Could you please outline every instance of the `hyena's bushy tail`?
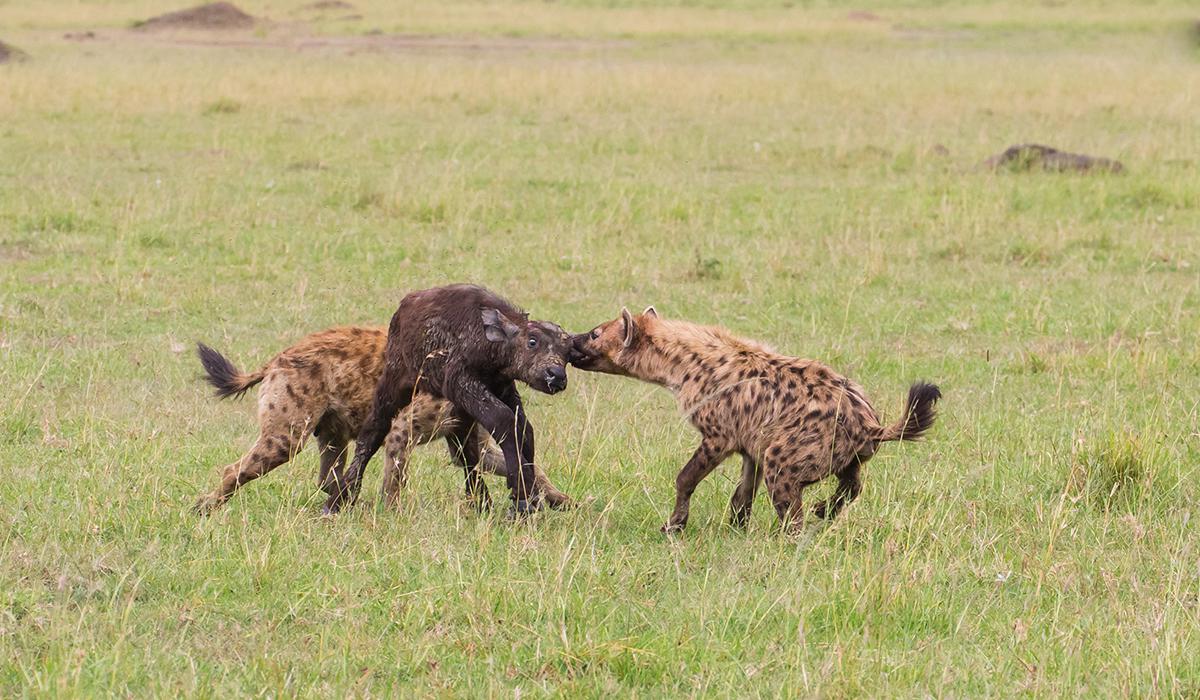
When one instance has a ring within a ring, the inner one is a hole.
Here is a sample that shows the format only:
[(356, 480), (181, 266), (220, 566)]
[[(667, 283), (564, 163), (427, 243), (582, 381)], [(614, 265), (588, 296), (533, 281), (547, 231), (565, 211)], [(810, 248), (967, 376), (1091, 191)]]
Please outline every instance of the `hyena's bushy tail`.
[(202, 343), (197, 343), (197, 354), (206, 374), (205, 378), (216, 390), (215, 394), (217, 398), (238, 397), (245, 393), (248, 389), (262, 381), (265, 375), (263, 371), (247, 374), (241, 372), (226, 358), (214, 349)]
[(942, 395), (938, 387), (930, 383), (920, 381), (913, 384), (910, 388), (904, 414), (899, 421), (882, 429), (879, 441), (912, 440), (919, 439), (934, 423), (936, 416), (936, 403)]

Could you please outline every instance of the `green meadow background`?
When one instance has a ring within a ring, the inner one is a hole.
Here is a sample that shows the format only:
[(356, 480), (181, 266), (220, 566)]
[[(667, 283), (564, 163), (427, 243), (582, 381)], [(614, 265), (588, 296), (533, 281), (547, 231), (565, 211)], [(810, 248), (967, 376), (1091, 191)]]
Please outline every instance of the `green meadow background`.
[[(140, 0), (0, 1), (0, 38), (30, 57), (0, 66), (0, 696), (865, 697), (1195, 697), (1200, 691), (1200, 556), (1197, 500), (1200, 238), (1200, 10), (1190, 2), (799, 2), (352, 0), (353, 8), (312, 9), (299, 0), (243, 1), (238, 7), (269, 22), (239, 32), (133, 32), (131, 23), (179, 7)], [(683, 536), (659, 534), (672, 502), (674, 477), (698, 440), (666, 391), (619, 378), (573, 372), (569, 391), (553, 398), (525, 390), (544, 468), (582, 507), (519, 525), (471, 512), (442, 446), (417, 450), (408, 500), (399, 513), (381, 507), (375, 460), (359, 507), (322, 519), (312, 450), (242, 491), (215, 517), (197, 518), (188, 507), (254, 439), (253, 399), (218, 404), (200, 380), (192, 345), (202, 339), (249, 369), (307, 333), (343, 323), (384, 324), (405, 291), (452, 281), (481, 282), (574, 332), (651, 303), (665, 316), (721, 325), (794, 355), (821, 359), (861, 382), (887, 420), (896, 417), (910, 381), (929, 378), (945, 391), (939, 422), (925, 443), (887, 444), (866, 470), (864, 495), (832, 524), (811, 523), (798, 539), (781, 536), (764, 493), (746, 533), (724, 525), (739, 466), (733, 460), (700, 486)], [(986, 171), (982, 159), (1024, 141), (1120, 159), (1121, 175)]]

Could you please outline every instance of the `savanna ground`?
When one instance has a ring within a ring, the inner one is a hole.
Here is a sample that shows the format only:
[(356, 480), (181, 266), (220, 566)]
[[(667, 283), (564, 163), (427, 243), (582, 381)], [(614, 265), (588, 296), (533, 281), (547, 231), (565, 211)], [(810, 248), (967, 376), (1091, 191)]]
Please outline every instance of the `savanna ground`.
[[(1194, 696), (1200, 692), (1200, 548), (1196, 535), (1200, 268), (1200, 56), (1189, 2), (826, 6), (775, 2), (687, 3), (354, 1), (354, 10), (304, 11), (299, 0), (239, 4), (274, 23), (238, 33), (137, 34), (131, 22), (180, 7), (152, 2), (0, 2), (0, 38), (31, 56), (0, 69), (0, 513), (0, 695), (85, 695), (822, 696)], [(886, 445), (867, 469), (865, 494), (834, 523), (785, 539), (763, 494), (746, 534), (724, 526), (738, 465), (733, 460), (700, 486), (684, 536), (661, 536), (676, 474), (697, 440), (664, 390), (574, 371), (568, 393), (552, 398), (527, 392), (543, 466), (584, 507), (519, 525), (470, 513), (441, 446), (418, 450), (410, 502), (397, 514), (377, 503), (378, 459), (358, 508), (322, 520), (313, 451), (244, 490), (219, 515), (201, 520), (187, 509), (254, 437), (253, 402), (216, 403), (199, 380), (191, 344), (203, 339), (250, 368), (307, 332), (347, 322), (385, 323), (404, 291), (454, 280), (479, 281), (574, 331), (651, 302), (665, 315), (721, 324), (792, 354), (823, 359), (862, 382), (886, 418), (895, 418), (910, 380), (929, 377), (946, 391), (940, 422), (925, 444)], [(1123, 160), (1123, 176), (983, 172), (979, 160), (1026, 140)]]

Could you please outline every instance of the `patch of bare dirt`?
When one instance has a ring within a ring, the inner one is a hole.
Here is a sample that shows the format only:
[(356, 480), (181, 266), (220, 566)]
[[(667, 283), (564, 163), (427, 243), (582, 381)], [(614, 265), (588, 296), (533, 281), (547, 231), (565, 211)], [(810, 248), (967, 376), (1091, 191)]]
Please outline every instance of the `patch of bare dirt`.
[(1001, 153), (984, 160), (983, 166), (992, 170), (1003, 169), (1026, 171), (1034, 169), (1057, 172), (1124, 172), (1124, 166), (1118, 161), (1106, 158), (1066, 152), (1052, 147), (1036, 144), (1013, 145)]
[(248, 29), (254, 27), (256, 19), (229, 2), (215, 2), (157, 16), (136, 24), (134, 28), (143, 31), (166, 30), (217, 30)]
[(872, 22), (881, 21), (884, 19), (880, 16), (872, 12), (863, 10), (855, 10), (847, 13), (847, 18), (854, 21)]
[(96, 39), (96, 34), (92, 31), (85, 31), (83, 32), (70, 32), (63, 35), (63, 39), (70, 41), (88, 41)]
[(0, 41), (0, 64), (11, 62), (28, 60), (29, 56), (26, 53), (17, 48)]
[(320, 50), (344, 52), (348, 54), (405, 52), (420, 53), (445, 52), (473, 53), (496, 52), (558, 52), (581, 51), (627, 46), (628, 42), (613, 40), (587, 40), (544, 37), (483, 37), (428, 35), (410, 35), (371, 33), (353, 36), (294, 34), (275, 32), (270, 36), (263, 37), (245, 36), (169, 36), (164, 40), (173, 45), (224, 47), (280, 48), (301, 51)]
[(348, 2), (341, 0), (320, 0), (306, 5), (300, 9), (307, 10), (323, 11), (330, 10), (351, 10), (355, 9), (354, 5)]

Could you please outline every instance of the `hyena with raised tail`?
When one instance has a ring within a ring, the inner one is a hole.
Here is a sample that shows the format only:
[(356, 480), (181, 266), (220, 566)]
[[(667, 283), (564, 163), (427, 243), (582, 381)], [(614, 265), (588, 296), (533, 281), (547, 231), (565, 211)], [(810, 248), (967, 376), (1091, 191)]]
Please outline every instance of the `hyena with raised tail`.
[[(204, 515), (222, 506), (240, 487), (287, 462), (300, 451), (311, 434), (317, 440), (320, 458), (318, 486), (328, 493), (334, 493), (344, 467), (347, 449), (369, 415), (376, 386), (382, 373), (387, 332), (382, 327), (337, 327), (309, 335), (275, 356), (258, 371), (245, 374), (214, 349), (199, 343), (198, 354), (205, 371), (205, 378), (215, 389), (217, 398), (237, 397), (261, 383), (258, 402), (259, 437), (251, 449), (236, 461), (223, 468), (219, 487), (200, 497), (194, 508)], [(389, 505), (397, 505), (407, 481), (406, 466), (412, 447), (446, 437), (454, 464), (465, 466), (469, 451), (475, 451), (481, 472), (507, 476), (508, 470), (503, 456), (485, 431), (472, 428), (470, 438), (459, 445), (452, 439), (459, 425), (451, 402), (419, 393), (408, 407), (397, 415), (386, 438), (382, 493)], [(540, 469), (535, 469), (535, 486), (552, 508), (565, 508), (571, 500), (554, 486)], [(475, 470), (466, 470), (468, 493), (488, 503), (487, 490)]]
[(802, 522), (802, 490), (832, 474), (839, 480), (835, 493), (812, 509), (818, 518), (832, 518), (861, 492), (861, 467), (884, 441), (919, 439), (933, 424), (940, 392), (936, 385), (920, 382), (911, 386), (903, 416), (896, 423), (884, 427), (859, 385), (817, 361), (784, 356), (759, 343), (735, 337), (724, 329), (662, 318), (651, 307), (637, 316), (622, 308), (621, 316), (573, 338), (572, 364), (582, 369), (626, 376), (664, 386), (675, 395), (683, 412), (702, 435), (701, 444), (677, 476), (675, 508), (662, 530), (668, 533), (681, 531), (687, 524), (690, 498), (698, 484), (727, 457), (739, 453), (743, 459), (742, 478), (732, 497), (730, 520), (736, 526), (745, 526), (760, 479), (764, 480), (772, 502), (787, 531), (797, 532)]

